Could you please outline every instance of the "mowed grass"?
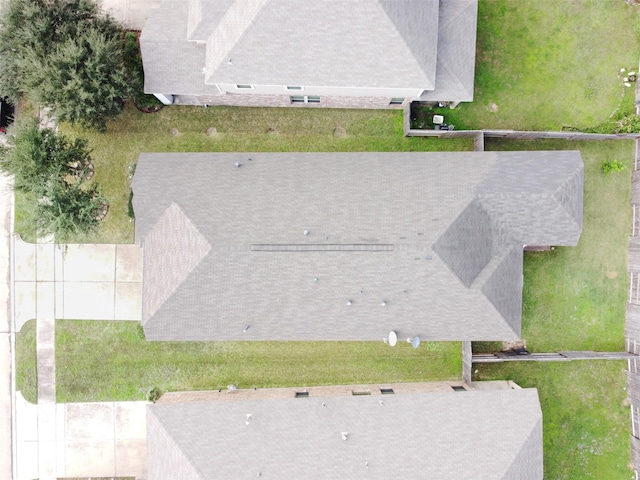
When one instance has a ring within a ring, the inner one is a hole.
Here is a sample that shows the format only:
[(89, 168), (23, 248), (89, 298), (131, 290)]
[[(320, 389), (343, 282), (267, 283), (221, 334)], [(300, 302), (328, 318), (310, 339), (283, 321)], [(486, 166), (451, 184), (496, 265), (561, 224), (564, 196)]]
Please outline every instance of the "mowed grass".
[(56, 322), (56, 377), (58, 402), (142, 400), (152, 387), (167, 391), (202, 390), (226, 388), (230, 383), (242, 388), (429, 381), (460, 379), (461, 375), (461, 344), (457, 342), (427, 342), (417, 350), (403, 342), (393, 349), (381, 342), (147, 342), (139, 335), (139, 322), (76, 321), (60, 320)]
[(36, 344), (36, 320), (30, 320), (24, 324), (20, 331), (16, 333), (15, 343), (16, 353), (15, 365), (16, 387), (22, 394), (26, 400), (33, 403), (37, 403), (37, 367)]
[[(108, 199), (109, 212), (97, 231), (90, 235), (77, 235), (72, 241), (80, 243), (132, 243), (134, 236), (134, 224), (130, 222), (127, 213), (132, 168), (141, 152), (209, 152), (241, 151), (252, 152), (285, 151), (295, 152), (404, 151), (460, 151), (474, 149), (470, 139), (445, 140), (403, 137), (402, 112), (397, 110), (305, 109), (172, 106), (153, 114), (144, 114), (127, 104), (122, 115), (108, 124), (107, 132), (103, 133), (60, 125), (60, 132), (69, 136), (82, 136), (89, 140), (95, 171), (94, 180)], [(36, 236), (26, 213), (34, 200), (16, 195), (16, 230), (26, 241), (34, 241)], [(213, 135), (206, 134), (211, 127), (218, 132)], [(337, 129), (345, 133), (343, 137), (334, 133)]]
[(459, 120), (455, 128), (500, 128), (522, 130), (558, 130), (565, 126), (587, 128), (605, 121), (618, 105), (623, 89), (618, 73), (621, 67), (637, 71), (640, 48), (640, 7), (628, 5), (624, 0), (584, 0), (574, 1), (538, 0), (525, 2), (521, 0), (480, 0), (478, 11), (477, 46), (474, 102), (461, 105), (454, 113)]
[[(627, 268), (628, 240), (631, 231), (630, 174), (633, 167), (633, 141), (582, 142), (554, 141), (513, 142), (502, 141), (487, 141), (486, 148), (493, 150), (579, 149), (585, 165), (583, 231), (577, 247), (557, 247), (554, 251), (525, 253), (524, 265), (523, 314), (522, 335), (531, 351), (583, 350), (620, 351), (624, 350), (624, 337), (623, 333), (628, 282)], [(619, 160), (625, 164), (627, 170), (604, 175), (600, 163), (605, 160)]]
[(543, 415), (544, 478), (550, 480), (630, 480), (636, 477), (628, 466), (630, 458), (630, 417), (625, 388), (625, 373), (626, 363), (622, 361), (575, 361), (558, 363), (518, 362), (507, 362), (500, 364), (476, 364), (474, 380), (511, 379), (522, 387), (534, 387), (538, 389)]

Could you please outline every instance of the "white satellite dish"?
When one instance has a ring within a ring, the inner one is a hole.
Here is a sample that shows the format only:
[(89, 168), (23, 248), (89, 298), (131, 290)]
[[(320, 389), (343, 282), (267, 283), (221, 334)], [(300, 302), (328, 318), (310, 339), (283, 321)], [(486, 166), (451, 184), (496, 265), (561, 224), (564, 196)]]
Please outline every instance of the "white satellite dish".
[(397, 333), (393, 330), (389, 332), (388, 336), (384, 339), (385, 343), (387, 343), (392, 347), (396, 345), (397, 343)]
[(419, 336), (415, 336), (407, 339), (407, 342), (412, 344), (413, 348), (417, 348), (420, 346), (421, 342), (421, 340)]

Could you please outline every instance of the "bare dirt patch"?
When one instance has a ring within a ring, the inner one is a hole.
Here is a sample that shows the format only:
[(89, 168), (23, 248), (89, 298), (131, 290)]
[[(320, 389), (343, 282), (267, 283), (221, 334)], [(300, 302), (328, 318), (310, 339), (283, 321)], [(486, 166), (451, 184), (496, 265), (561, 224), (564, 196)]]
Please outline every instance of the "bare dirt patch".
[(612, 279), (613, 279), (617, 278), (618, 274), (618, 272), (616, 271), (607, 271), (605, 274), (607, 278)]
[(489, 106), (489, 111), (492, 112), (498, 112), (498, 106), (497, 104), (492, 102)]

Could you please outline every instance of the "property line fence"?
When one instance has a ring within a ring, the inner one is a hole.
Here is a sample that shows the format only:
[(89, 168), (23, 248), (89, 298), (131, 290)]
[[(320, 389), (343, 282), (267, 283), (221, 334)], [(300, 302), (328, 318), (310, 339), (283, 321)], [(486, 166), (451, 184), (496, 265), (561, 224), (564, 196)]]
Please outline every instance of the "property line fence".
[(561, 352), (537, 353), (532, 353), (522, 354), (507, 352), (483, 353), (473, 354), (472, 359), (472, 363), (491, 363), (515, 361), (555, 362), (560, 361), (587, 360), (625, 360), (636, 359), (637, 356), (629, 352), (606, 352), (584, 351), (559, 351)]
[[(635, 138), (633, 170), (631, 180), (631, 195), (632, 219), (631, 234), (629, 238), (628, 266), (629, 280), (629, 293), (625, 319), (625, 342), (627, 351), (636, 355), (640, 354), (640, 169), (640, 139)], [(630, 404), (631, 435), (630, 439), (631, 447), (631, 459), (634, 466), (636, 480), (639, 478), (640, 458), (640, 364), (637, 358), (632, 358), (627, 361), (628, 370), (627, 375), (627, 393)], [(636, 89), (636, 113), (640, 113), (640, 108), (638, 100), (640, 96), (640, 91)]]
[[(629, 241), (628, 266), (629, 280), (629, 293), (625, 319), (625, 352), (561, 352), (549, 354), (537, 354), (527, 355), (527, 360), (540, 361), (566, 361), (581, 358), (594, 358), (627, 359), (628, 366), (627, 379), (627, 393), (630, 404), (631, 420), (631, 459), (634, 467), (636, 480), (640, 480), (640, 367), (637, 357), (640, 353), (640, 133), (616, 134), (601, 134), (567, 131), (524, 131), (491, 129), (487, 130), (455, 130), (454, 131), (411, 129), (410, 105), (405, 105), (403, 121), (405, 136), (411, 136), (445, 138), (472, 138), (474, 151), (484, 151), (486, 138), (499, 138), (513, 140), (556, 139), (579, 141), (634, 140), (634, 157), (631, 187), (631, 205), (632, 223)], [(471, 363), (517, 360), (524, 360), (524, 358), (501, 358), (500, 354), (480, 355), (472, 355), (470, 342), (463, 342), (463, 378), (471, 380)], [(640, 114), (640, 82), (636, 83), (636, 114)], [(572, 353), (590, 354), (586, 356), (570, 358)]]
[[(640, 133), (629, 133), (607, 134), (590, 133), (571, 131), (525, 131), (493, 129), (471, 130), (454, 130), (450, 131), (444, 130), (418, 129), (412, 129), (411, 124), (410, 103), (404, 106), (403, 124), (405, 136), (448, 138), (474, 138), (474, 151), (476, 146), (477, 138), (482, 136), (482, 145), (485, 138), (500, 138), (514, 140), (555, 139), (575, 140), (573, 141), (586, 140), (598, 141), (611, 140), (623, 140), (640, 139)], [(636, 110), (640, 112), (640, 102), (636, 101)]]

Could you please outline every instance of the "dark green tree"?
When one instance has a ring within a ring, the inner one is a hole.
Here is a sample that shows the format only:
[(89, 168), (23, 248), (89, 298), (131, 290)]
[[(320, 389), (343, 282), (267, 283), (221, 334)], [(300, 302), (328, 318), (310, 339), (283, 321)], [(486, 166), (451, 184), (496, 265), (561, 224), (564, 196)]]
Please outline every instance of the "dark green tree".
[(22, 95), (33, 102), (51, 107), (58, 119), (104, 129), (108, 118), (113, 117), (120, 112), (122, 99), (128, 96), (129, 88), (122, 63), (120, 42), (121, 30), (118, 24), (109, 17), (101, 13), (98, 4), (93, 0), (8, 0), (0, 14), (0, 92), (16, 101)]
[(0, 170), (14, 176), (14, 188), (24, 192), (30, 192), (39, 197), (45, 195), (52, 183), (71, 182), (84, 176), (87, 166), (90, 161), (90, 151), (87, 146), (87, 140), (80, 138), (70, 140), (49, 129), (40, 129), (35, 119), (29, 119), (18, 124), (9, 137), (9, 146), (0, 148)]
[(17, 125), (9, 136), (9, 145), (0, 148), (0, 170), (14, 176), (14, 188), (25, 193), (34, 203), (31, 213), (31, 220), (36, 227), (37, 234), (42, 236), (54, 234), (57, 241), (65, 241), (79, 233), (88, 233), (96, 229), (106, 200), (98, 191), (98, 187), (96, 183), (86, 184), (85, 179), (90, 167), (90, 152), (85, 139), (70, 140), (49, 129), (40, 129), (36, 119), (31, 119)]
[(94, 183), (85, 188), (78, 184), (68, 184), (52, 182), (46, 196), (39, 199), (35, 211), (36, 228), (39, 235), (53, 234), (57, 241), (66, 241), (74, 235), (81, 233), (85, 234), (94, 231), (98, 225), (98, 216), (101, 212), (106, 199), (98, 192), (98, 186)]

